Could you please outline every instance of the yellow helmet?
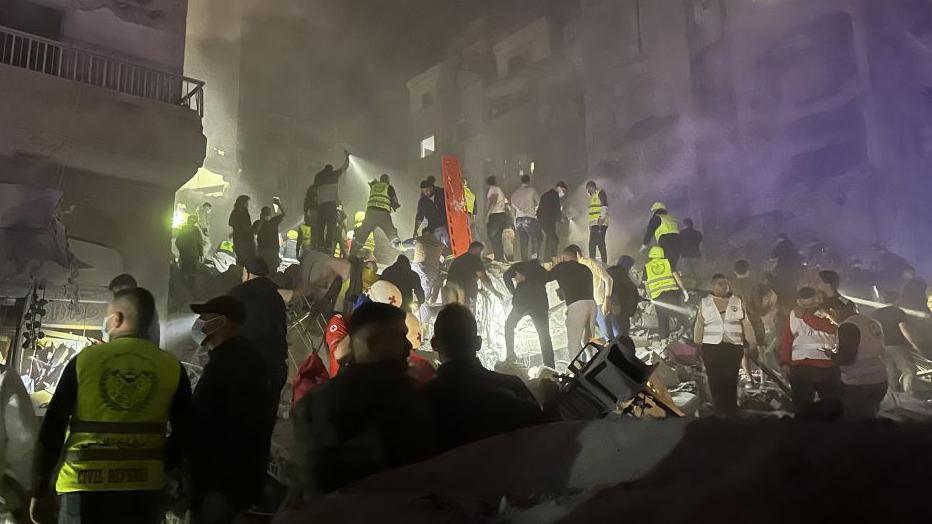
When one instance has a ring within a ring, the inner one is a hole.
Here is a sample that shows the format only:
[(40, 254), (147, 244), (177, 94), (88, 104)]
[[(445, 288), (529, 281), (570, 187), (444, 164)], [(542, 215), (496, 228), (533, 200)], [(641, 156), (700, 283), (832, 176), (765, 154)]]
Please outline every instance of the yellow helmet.
[(287, 239), (292, 240), (297, 240), (298, 236), (298, 232), (295, 230), (289, 230), (287, 233)]
[(648, 259), (661, 259), (665, 258), (665, 252), (663, 248), (658, 246), (652, 246), (648, 253)]
[(667, 210), (667, 206), (662, 202), (655, 202), (651, 207), (651, 213), (656, 212), (659, 210)]
[(354, 218), (356, 222), (362, 222), (365, 218), (366, 214), (365, 211), (359, 211), (355, 214)]

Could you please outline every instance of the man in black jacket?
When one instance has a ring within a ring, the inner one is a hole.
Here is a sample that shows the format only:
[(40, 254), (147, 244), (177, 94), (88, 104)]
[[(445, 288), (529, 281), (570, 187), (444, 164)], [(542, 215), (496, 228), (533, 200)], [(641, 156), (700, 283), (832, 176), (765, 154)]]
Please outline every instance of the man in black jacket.
[(293, 419), (296, 444), (295, 456), (307, 495), (328, 493), (375, 473), (426, 459), (434, 455), (436, 451), (432, 410), (426, 398), (413, 387), (406, 373), (411, 345), (407, 338), (406, 314), (398, 308), (387, 304), (369, 302), (354, 310), (348, 325), (352, 358), (334, 378), (307, 393), (296, 405)]
[(443, 189), (435, 186), (431, 176), (420, 183), (421, 196), (418, 202), (413, 233), (414, 238), (420, 235), (418, 229), (422, 222), (426, 221), (426, 229), (433, 233), (435, 237), (449, 248), (450, 242), (446, 211), (445, 198)]
[(258, 256), (264, 258), (272, 273), (277, 272), (280, 262), (280, 242), (279, 237), (280, 227), (285, 215), (279, 197), (273, 197), (273, 207), (263, 207), (260, 212), (260, 219), (253, 225), (256, 232), (257, 250)]
[(562, 181), (557, 183), (555, 187), (542, 195), (537, 210), (537, 218), (545, 238), (545, 247), (544, 252), (546, 260), (551, 260), (556, 257), (559, 249), (559, 240), (557, 232), (557, 225), (563, 219), (562, 200), (565, 196), (568, 190), (566, 184)]
[(513, 264), (503, 275), (505, 285), (513, 295), (511, 312), (505, 322), (506, 359), (515, 359), (514, 344), (514, 331), (519, 321), (526, 315), (530, 316), (538, 333), (543, 363), (551, 368), (555, 366), (553, 349), (549, 326), (549, 305), (546, 287), (548, 274), (537, 259)]
[(270, 419), (267, 427), (270, 436), (277, 412), (282, 388), (287, 380), (287, 350), (286, 306), (276, 284), (269, 277), (269, 267), (263, 258), (255, 257), (245, 262), (243, 273), (243, 282), (230, 290), (229, 295), (241, 301), (246, 307), (247, 315), (246, 320), (239, 333), (244, 338), (257, 350), (265, 363), (269, 378), (269, 389), (266, 402)]
[(402, 307), (406, 312), (410, 311), (410, 307), (414, 298), (416, 298), (419, 304), (423, 304), (425, 300), (425, 295), (421, 283), (420, 276), (412, 269), (410, 261), (405, 255), (399, 255), (395, 263), (383, 270), (380, 278), (395, 285), (402, 292)]
[(446, 450), (504, 433), (545, 422), (542, 412), (530, 392), (518, 377), (496, 373), (483, 368), (476, 355), (481, 346), (474, 316), (465, 306), (455, 304), (447, 306), (438, 314), (431, 343), (443, 361), (436, 378), (425, 386), (424, 392), (433, 404), (439, 429), (438, 437), (442, 449)]
[(268, 461), (270, 441), (263, 428), (267, 417), (267, 407), (264, 400), (268, 385), (265, 363), (249, 342), (237, 334), (247, 317), (246, 308), (239, 300), (229, 296), (219, 296), (205, 303), (192, 305), (191, 310), (199, 315), (192, 330), (193, 339), (208, 350), (208, 361), (195, 388), (193, 400), (193, 439), (188, 459), (189, 489), (193, 524), (229, 523), (241, 512), (258, 501), (261, 495)]
[(641, 302), (642, 298), (637, 287), (631, 279), (630, 272), (635, 262), (632, 257), (626, 255), (620, 258), (617, 265), (609, 267), (607, 271), (613, 280), (612, 297), (612, 327), (616, 336), (629, 336), (631, 317), (636, 313), (638, 304)]

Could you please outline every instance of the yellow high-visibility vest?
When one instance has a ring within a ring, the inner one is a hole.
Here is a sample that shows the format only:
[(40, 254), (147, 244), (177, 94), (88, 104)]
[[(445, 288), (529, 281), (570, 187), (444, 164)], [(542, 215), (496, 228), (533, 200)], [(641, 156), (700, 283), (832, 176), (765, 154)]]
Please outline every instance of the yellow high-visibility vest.
[(662, 293), (670, 291), (676, 291), (680, 289), (673, 274), (672, 268), (670, 263), (666, 258), (650, 259), (645, 265), (646, 281), (646, 288), (651, 300), (657, 299)]
[(76, 407), (70, 422), (63, 463), (57, 478), (56, 489), (59, 493), (94, 491), (126, 491), (159, 490), (164, 487), (164, 451), (169, 414), (179, 383), (181, 364), (175, 357), (143, 339), (125, 337), (102, 345), (88, 347), (75, 357), (78, 388)]
[(299, 234), (300, 244), (303, 248), (310, 247), (312, 240), (312, 226), (305, 224), (301, 224), (299, 227)]
[(607, 210), (607, 206), (603, 206), (600, 197), (601, 190), (597, 190), (591, 197), (588, 211), (589, 223), (590, 226), (597, 225), (600, 220), (604, 218), (603, 224), (607, 226), (608, 219)]
[(374, 181), (369, 183), (370, 191), (367, 205), (367, 209), (370, 208), (381, 209), (390, 212), (392, 211), (391, 203), (391, 199), (389, 195), (389, 190), (390, 184), (378, 181)]
[(661, 222), (655, 231), (655, 238), (658, 242), (663, 235), (670, 234), (679, 233), (678, 220), (673, 216), (669, 214), (660, 214), (659, 217)]
[(466, 211), (468, 215), (472, 215), (475, 209), (476, 194), (468, 187), (469, 186), (464, 184), (464, 198)]

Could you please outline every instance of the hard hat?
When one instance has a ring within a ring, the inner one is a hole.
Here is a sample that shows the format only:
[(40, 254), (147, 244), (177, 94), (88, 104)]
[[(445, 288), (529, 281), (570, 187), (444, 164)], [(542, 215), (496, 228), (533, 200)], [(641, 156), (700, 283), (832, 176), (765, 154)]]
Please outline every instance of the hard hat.
[(362, 222), (365, 218), (366, 214), (365, 211), (357, 211), (354, 217), (356, 222)]
[(225, 251), (231, 253), (233, 253), (234, 249), (234, 245), (232, 241), (226, 240), (225, 240), (220, 243), (219, 248), (220, 251)]
[(648, 259), (660, 259), (665, 258), (665, 252), (663, 248), (658, 246), (652, 246), (648, 253)]
[(410, 312), (406, 313), (407, 338), (411, 344), (414, 350), (418, 350), (422, 344), (422, 333), (421, 324), (417, 317)]
[(371, 301), (381, 303), (393, 305), (400, 308), (402, 303), (401, 298), (401, 291), (393, 284), (384, 280), (379, 280), (372, 284), (366, 293)]
[(287, 233), (287, 238), (290, 240), (297, 240), (298, 236), (298, 232), (295, 230), (289, 230)]
[(666, 210), (667, 206), (662, 202), (655, 202), (651, 207), (651, 212), (656, 212), (659, 210)]

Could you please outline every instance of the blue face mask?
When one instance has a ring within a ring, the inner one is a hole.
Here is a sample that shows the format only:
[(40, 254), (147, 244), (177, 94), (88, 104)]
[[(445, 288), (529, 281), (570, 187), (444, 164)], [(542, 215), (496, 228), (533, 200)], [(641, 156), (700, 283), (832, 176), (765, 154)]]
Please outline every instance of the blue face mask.
[(219, 319), (219, 317), (209, 320), (211, 321), (206, 321), (200, 318), (196, 319), (191, 329), (192, 338), (199, 346), (203, 345), (209, 335), (216, 331), (215, 330), (208, 333), (204, 333), (204, 329), (207, 324)]

